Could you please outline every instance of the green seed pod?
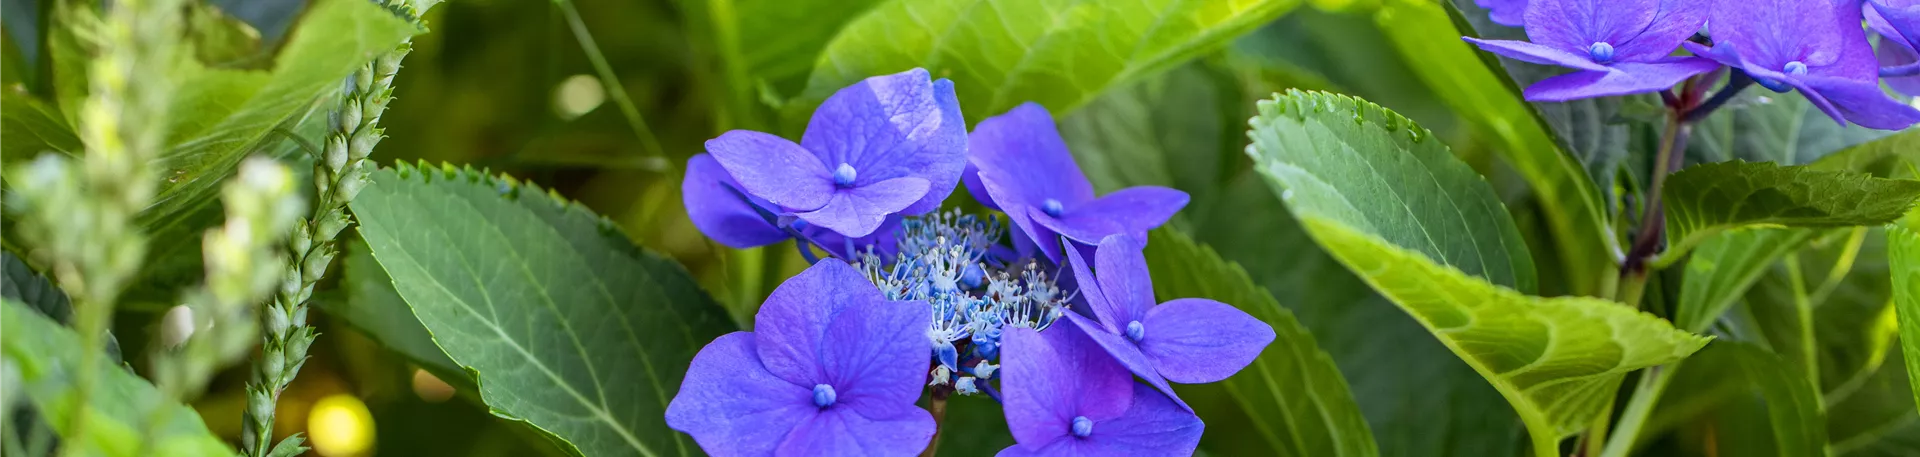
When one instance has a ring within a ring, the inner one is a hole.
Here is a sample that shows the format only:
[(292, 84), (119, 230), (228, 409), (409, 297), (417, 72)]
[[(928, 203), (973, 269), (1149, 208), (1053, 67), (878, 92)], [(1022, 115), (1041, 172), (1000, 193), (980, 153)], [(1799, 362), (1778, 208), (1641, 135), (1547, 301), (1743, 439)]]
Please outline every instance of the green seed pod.
[(288, 241), (289, 252), (299, 255), (306, 253), (312, 247), (312, 230), (308, 224), (302, 223), (295, 223), (293, 231)]
[(283, 358), (275, 357), (263, 357), (259, 359), (260, 365), (260, 375), (270, 383), (276, 385), (282, 385), (280, 381), (284, 373), (285, 361)]
[[(335, 239), (339, 232), (349, 225), (350, 221), (342, 210), (336, 208), (330, 211), (325, 215), (318, 218), (318, 230), (317, 235), (319, 239), (330, 240)], [(348, 200), (351, 196), (345, 196)], [(342, 199), (341, 202), (347, 201)]]
[[(363, 90), (372, 89), (373, 83), (375, 76), (372, 72), (375, 68), (373, 64), (369, 63), (354, 73), (353, 77), (357, 86)], [(359, 95), (357, 92), (352, 95)]]
[(361, 129), (353, 133), (350, 146), (355, 157), (366, 157), (373, 149), (383, 137), (383, 129), (376, 127)]
[(283, 340), (290, 329), (287, 315), (284, 309), (278, 306), (269, 306), (264, 311), (265, 322), (264, 323), (265, 330), (276, 340)]
[(357, 194), (361, 190), (371, 181), (365, 174), (359, 174), (361, 175), (348, 177), (340, 182), (339, 195), (341, 201), (351, 201)]
[(303, 280), (310, 284), (316, 282), (324, 275), (326, 268), (332, 261), (336, 250), (330, 245), (311, 251), (303, 261)]
[(299, 335), (289, 340), (285, 352), (286, 359), (296, 365), (306, 357), (310, 344), (315, 340), (311, 334), (310, 328), (304, 328), (306, 335)]
[(356, 98), (346, 100), (338, 110), (339, 122), (340, 129), (335, 130), (339, 132), (349, 132), (360, 128), (363, 114), (359, 100)]
[(352, 155), (350, 149), (347, 137), (340, 134), (335, 134), (328, 137), (326, 141), (324, 161), (329, 170), (336, 172), (344, 167), (346, 163)]

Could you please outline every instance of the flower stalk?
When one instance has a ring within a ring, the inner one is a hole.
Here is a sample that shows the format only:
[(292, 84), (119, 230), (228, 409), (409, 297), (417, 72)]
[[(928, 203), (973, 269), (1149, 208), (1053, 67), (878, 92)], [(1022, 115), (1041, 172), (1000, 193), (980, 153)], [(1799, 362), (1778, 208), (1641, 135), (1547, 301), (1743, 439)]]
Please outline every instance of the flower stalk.
[[(370, 182), (370, 174), (375, 165), (366, 159), (384, 135), (378, 123), (392, 97), (393, 79), (411, 48), (410, 41), (404, 41), (394, 49), (366, 63), (345, 80), (338, 105), (329, 112), (329, 132), (315, 158), (314, 180), (316, 200), (311, 217), (296, 225), (288, 242), (289, 253), (285, 273), (271, 302), (263, 308), (258, 318), (263, 334), (262, 349), (247, 387), (248, 405), (243, 415), (242, 452), (251, 457), (279, 455), (271, 440), (277, 400), (298, 373), (317, 334), (307, 323), (308, 305), (316, 283), (323, 278), (338, 252), (337, 236), (354, 222), (346, 212), (348, 203)], [(421, 14), (437, 2), (417, 0), (385, 0), (384, 5), (417, 21)], [(289, 444), (290, 452), (299, 445)]]

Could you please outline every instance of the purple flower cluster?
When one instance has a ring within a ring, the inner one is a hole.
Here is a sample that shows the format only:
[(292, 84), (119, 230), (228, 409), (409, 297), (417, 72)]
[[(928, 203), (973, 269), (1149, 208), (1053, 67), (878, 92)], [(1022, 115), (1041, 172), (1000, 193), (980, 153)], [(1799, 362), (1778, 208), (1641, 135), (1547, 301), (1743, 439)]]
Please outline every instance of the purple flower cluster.
[[(1920, 123), (1920, 110), (1892, 98), (1881, 87), (1883, 75), (1894, 89), (1909, 93), (1920, 92), (1920, 82), (1906, 78), (1918, 73), (1913, 37), (1920, 37), (1920, 3), (1910, 0), (1790, 0), (1477, 0), (1497, 23), (1524, 27), (1530, 41), (1466, 39), (1488, 51), (1521, 61), (1570, 68), (1573, 72), (1540, 81), (1525, 89), (1527, 100), (1551, 102), (1667, 91), (1685, 81), (1728, 67), (1732, 75), (1724, 92), (1731, 94), (1752, 83), (1777, 92), (1797, 91), (1839, 123), (1849, 122), (1870, 128), (1896, 130)], [(1883, 38), (1878, 57), (1862, 25), (1864, 20)], [(1675, 55), (1682, 47), (1693, 56)]]
[[(1205, 425), (1167, 384), (1222, 381), (1247, 366), (1275, 337), (1270, 326), (1229, 305), (1205, 299), (1180, 299), (1156, 305), (1141, 240), (1188, 203), (1187, 194), (1162, 187), (1135, 187), (1096, 197), (1044, 108), (1030, 103), (982, 122), (968, 135), (950, 82), (919, 69), (868, 79), (838, 92), (818, 109), (799, 144), (760, 132), (732, 131), (707, 143), (708, 153), (691, 158), (682, 190), (690, 217), (701, 231), (722, 244), (744, 249), (792, 240), (814, 265), (776, 288), (757, 313), (754, 331), (723, 335), (698, 352), (667, 412), (668, 426), (688, 434), (713, 455), (913, 455), (928, 447), (939, 425), (917, 405), (926, 389), (938, 402), (950, 395), (987, 395), (1002, 403), (1015, 444), (1000, 455), (1181, 455), (1193, 453)], [(1004, 219), (935, 211), (962, 181), (979, 203), (1004, 213)]]

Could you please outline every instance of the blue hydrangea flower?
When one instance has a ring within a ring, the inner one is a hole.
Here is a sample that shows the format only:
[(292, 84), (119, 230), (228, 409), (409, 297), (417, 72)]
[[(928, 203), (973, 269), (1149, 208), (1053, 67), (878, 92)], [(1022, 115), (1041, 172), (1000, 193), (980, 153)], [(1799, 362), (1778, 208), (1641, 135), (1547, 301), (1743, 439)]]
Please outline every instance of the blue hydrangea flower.
[(1093, 272), (1076, 249), (1067, 251), (1075, 276), (1097, 321), (1070, 312), (1065, 316), (1134, 373), (1184, 406), (1166, 383), (1208, 383), (1225, 379), (1247, 366), (1276, 337), (1271, 326), (1230, 305), (1207, 299), (1177, 299), (1156, 306), (1154, 292), (1141, 246), (1125, 236), (1111, 236), (1098, 244)]
[(1162, 224), (1190, 201), (1187, 193), (1165, 187), (1143, 186), (1127, 188), (1096, 198), (1091, 184), (1081, 172), (1057, 130), (1051, 115), (1039, 104), (1027, 103), (979, 123), (969, 139), (969, 165), (973, 171), (966, 180), (970, 191), (984, 206), (1003, 211), (1020, 231), (1013, 242), (1022, 254), (1036, 247), (1056, 264), (1062, 260), (1058, 235), (1078, 243), (1091, 245), (1112, 234), (1127, 234), (1143, 239), (1147, 231)]
[(1543, 80), (1525, 89), (1525, 98), (1534, 101), (1562, 101), (1665, 91), (1690, 77), (1715, 70), (1720, 66), (1713, 61), (1696, 57), (1671, 56), (1678, 46), (1700, 30), (1707, 20), (1707, 6), (1699, 0), (1533, 0), (1526, 5), (1525, 29), (1531, 42), (1465, 38), (1485, 50), (1511, 58), (1533, 63), (1566, 67), (1577, 71)]
[(1005, 417), (1017, 444), (1001, 451), (998, 456), (1185, 456), (1193, 453), (1204, 430), (1204, 424), (1198, 417), (1151, 387), (1134, 382), (1129, 372), (1075, 326), (1059, 326), (1043, 331), (1011, 327), (1006, 334), (1007, 354), (1002, 376)]
[(923, 68), (897, 74), (873, 77), (838, 91), (816, 110), (799, 145), (768, 133), (734, 130), (706, 142), (707, 151), (748, 195), (788, 210), (798, 220), (851, 237), (864, 237), (878, 230), (891, 214), (916, 215), (935, 210), (957, 185), (966, 163), (966, 127), (950, 80), (931, 81)]
[(794, 238), (819, 246), (837, 258), (851, 259), (861, 247), (872, 247), (885, 256), (891, 256), (903, 219), (898, 215), (890, 216), (872, 233), (862, 237), (850, 238), (830, 230), (814, 226), (789, 215), (795, 211), (745, 193), (743, 189), (710, 154), (699, 154), (689, 159), (682, 187), (683, 202), (691, 220), (702, 233), (721, 244), (738, 249), (766, 246)]
[(936, 429), (930, 413), (916, 406), (928, 364), (922, 330), (929, 318), (922, 304), (886, 300), (855, 268), (837, 260), (827, 258), (778, 286), (756, 314), (756, 332), (734, 332), (712, 341), (696, 355), (676, 396), (667, 407), (667, 425), (692, 436), (707, 453), (719, 456), (808, 455), (913, 455), (926, 448)]
[(1876, 53), (1884, 82), (1893, 89), (1909, 96), (1920, 95), (1920, 70), (1920, 24), (1920, 0), (1867, 0), (1870, 8), (1866, 10), (1866, 19), (1873, 30), (1883, 38)]
[(1777, 92), (1797, 91), (1839, 123), (1851, 122), (1870, 128), (1893, 130), (1908, 127), (1920, 121), (1920, 111), (1892, 99), (1880, 88), (1878, 63), (1862, 26), (1863, 14), (1859, 0), (1713, 0), (1710, 13), (1712, 48), (1691, 42), (1684, 45), (1694, 53), (1744, 71), (1761, 85)]
[(1528, 6), (1528, 0), (1476, 0), (1476, 4), (1488, 10), (1490, 18), (1496, 23), (1511, 27), (1521, 27), (1525, 25), (1525, 17)]

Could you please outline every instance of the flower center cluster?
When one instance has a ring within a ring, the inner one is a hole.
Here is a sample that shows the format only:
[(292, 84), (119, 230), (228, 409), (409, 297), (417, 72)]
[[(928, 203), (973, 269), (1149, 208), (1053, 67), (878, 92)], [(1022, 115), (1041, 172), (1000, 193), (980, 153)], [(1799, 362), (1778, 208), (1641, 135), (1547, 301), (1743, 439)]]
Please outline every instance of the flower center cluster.
[(843, 188), (848, 188), (853, 186), (857, 178), (857, 171), (854, 167), (847, 163), (841, 163), (833, 170), (832, 179), (836, 186)]
[(1072, 421), (1070, 431), (1073, 436), (1081, 438), (1085, 438), (1091, 435), (1094, 424), (1092, 420), (1084, 416), (1076, 416)]
[(831, 385), (822, 383), (823, 384), (816, 384), (813, 389), (813, 401), (816, 406), (822, 408), (826, 408), (834, 404), (837, 398), (837, 394), (835, 390)]
[(1593, 61), (1600, 63), (1611, 63), (1615, 56), (1615, 49), (1610, 43), (1604, 42), (1596, 42), (1591, 45), (1588, 50), (1589, 54)]

